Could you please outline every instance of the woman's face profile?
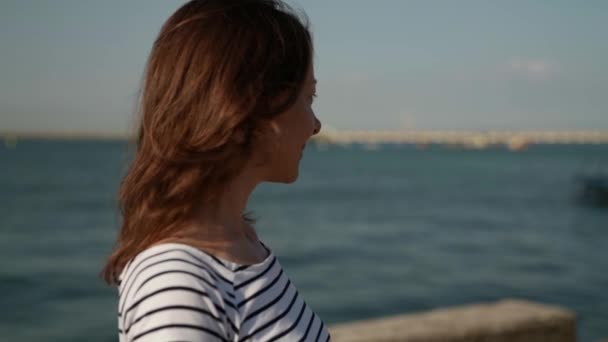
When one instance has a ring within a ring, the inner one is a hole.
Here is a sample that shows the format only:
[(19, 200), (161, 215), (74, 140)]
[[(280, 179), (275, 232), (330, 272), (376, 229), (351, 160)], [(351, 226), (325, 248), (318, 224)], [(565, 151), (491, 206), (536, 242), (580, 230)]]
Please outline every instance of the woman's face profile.
[(320, 131), (321, 125), (314, 112), (312, 106), (316, 90), (316, 80), (314, 74), (314, 66), (311, 66), (308, 71), (301, 91), (294, 105), (284, 112), (280, 114), (272, 121), (271, 125), (273, 133), (268, 141), (270, 145), (267, 150), (268, 152), (267, 161), (267, 177), (263, 180), (268, 182), (291, 183), (297, 179), (299, 172), (299, 163), (302, 157), (305, 146), (308, 139)]

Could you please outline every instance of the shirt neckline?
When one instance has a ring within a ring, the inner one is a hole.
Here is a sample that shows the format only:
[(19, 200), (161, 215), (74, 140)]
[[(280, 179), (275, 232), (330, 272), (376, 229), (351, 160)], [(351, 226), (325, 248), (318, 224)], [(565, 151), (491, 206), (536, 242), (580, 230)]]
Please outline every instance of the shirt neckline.
[(257, 263), (249, 264), (242, 264), (231, 261), (215, 255), (211, 253), (186, 243), (178, 242), (173, 242), (163, 243), (156, 246), (167, 245), (165, 246), (174, 245), (178, 245), (186, 248), (190, 250), (195, 251), (208, 257), (212, 259), (217, 263), (234, 272), (237, 272), (245, 270), (255, 270), (263, 267), (271, 262), (274, 256), (274, 254), (271, 249), (267, 246), (262, 241), (258, 240), (263, 247), (267, 252), (266, 257), (261, 261)]

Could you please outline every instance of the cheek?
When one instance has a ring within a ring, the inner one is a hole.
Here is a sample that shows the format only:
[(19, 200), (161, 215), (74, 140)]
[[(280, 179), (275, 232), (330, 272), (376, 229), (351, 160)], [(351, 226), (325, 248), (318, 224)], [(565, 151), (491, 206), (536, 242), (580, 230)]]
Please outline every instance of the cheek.
[(315, 115), (310, 103), (308, 101), (305, 106), (301, 110), (298, 117), (298, 129), (301, 133), (307, 137), (311, 135), (315, 124)]

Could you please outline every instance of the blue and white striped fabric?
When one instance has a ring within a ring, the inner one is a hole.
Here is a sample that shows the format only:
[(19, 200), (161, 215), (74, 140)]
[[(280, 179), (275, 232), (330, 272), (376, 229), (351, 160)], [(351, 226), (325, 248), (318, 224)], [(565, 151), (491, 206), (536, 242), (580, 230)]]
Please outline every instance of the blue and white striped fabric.
[(269, 248), (262, 244), (269, 254), (262, 262), (252, 265), (242, 266), (219, 258), (186, 244), (167, 243), (154, 246), (142, 252), (129, 263), (120, 276), (118, 322), (120, 342), (177, 341), (330, 341), (330, 335), (320, 318), (310, 309), (286, 275), (278, 261)]

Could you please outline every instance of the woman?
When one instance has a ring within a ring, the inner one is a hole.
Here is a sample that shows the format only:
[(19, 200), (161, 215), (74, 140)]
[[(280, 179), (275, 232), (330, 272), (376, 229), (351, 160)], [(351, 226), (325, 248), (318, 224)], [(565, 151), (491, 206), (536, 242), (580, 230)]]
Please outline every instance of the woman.
[(141, 117), (134, 160), (121, 185), (120, 200), (123, 222), (115, 248), (103, 271), (104, 279), (119, 289), (118, 325), (120, 341), (326, 341), (331, 338), (323, 323), (306, 304), (286, 275), (271, 250), (258, 239), (251, 218), (244, 214), (248, 197), (257, 185), (263, 181), (291, 183), (297, 179), (299, 164), (306, 142), (322, 128), (311, 107), (315, 91), (312, 39), (307, 27), (279, 0), (193, 0), (177, 10), (163, 26), (149, 57), (142, 92), (140, 107)]

